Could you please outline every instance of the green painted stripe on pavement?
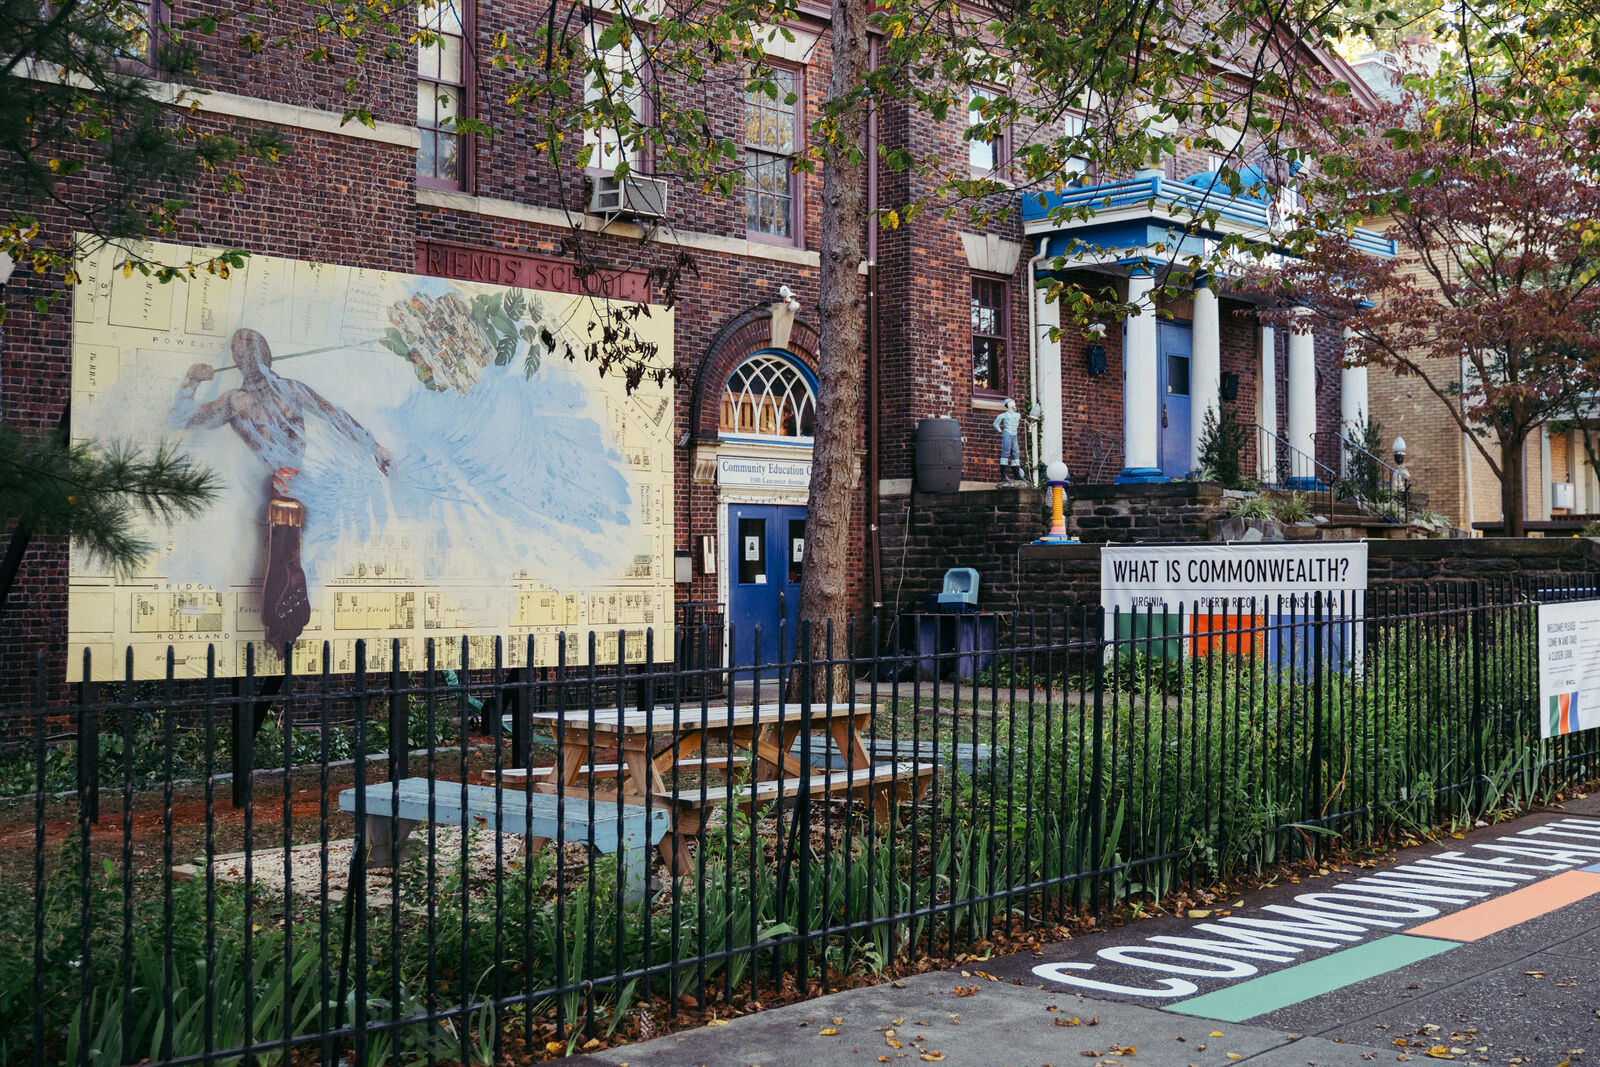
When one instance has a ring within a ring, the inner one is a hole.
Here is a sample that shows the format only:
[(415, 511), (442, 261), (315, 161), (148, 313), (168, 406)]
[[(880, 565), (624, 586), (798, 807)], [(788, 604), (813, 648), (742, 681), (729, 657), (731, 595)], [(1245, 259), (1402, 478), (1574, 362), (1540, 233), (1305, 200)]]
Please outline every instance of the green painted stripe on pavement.
[(1232, 1022), (1241, 1022), (1399, 968), (1461, 946), (1456, 942), (1400, 934), (1392, 935), (1167, 1006), (1166, 1011)]

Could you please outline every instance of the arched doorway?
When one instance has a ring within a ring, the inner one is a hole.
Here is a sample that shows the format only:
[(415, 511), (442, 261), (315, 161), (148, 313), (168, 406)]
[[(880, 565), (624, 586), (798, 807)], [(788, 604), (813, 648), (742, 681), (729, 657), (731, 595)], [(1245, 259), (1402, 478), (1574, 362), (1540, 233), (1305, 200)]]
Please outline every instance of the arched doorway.
[(805, 526), (816, 403), (816, 380), (810, 368), (794, 353), (779, 349), (759, 349), (732, 368), (725, 380), (718, 408), (717, 453), (718, 508), (724, 559), (722, 596), (733, 636), (728, 651), (732, 667), (776, 662), (792, 650), (805, 554)]

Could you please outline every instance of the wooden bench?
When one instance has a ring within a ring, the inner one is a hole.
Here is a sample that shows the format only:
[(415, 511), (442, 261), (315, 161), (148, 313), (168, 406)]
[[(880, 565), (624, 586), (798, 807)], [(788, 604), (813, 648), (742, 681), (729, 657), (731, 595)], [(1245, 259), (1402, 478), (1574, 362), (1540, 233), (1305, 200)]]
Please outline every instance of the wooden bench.
[[(505, 767), (497, 771), (488, 768), (477, 773), (477, 780), (487, 786), (501, 785), (521, 791), (527, 788), (530, 780), (537, 786), (547, 779), (552, 781), (557, 768), (550, 766), (535, 766), (531, 770), (521, 767)], [(582, 778), (615, 778), (626, 774), (628, 768), (626, 764), (607, 763), (581, 766), (574, 772), (574, 780)]]
[(876, 764), (869, 768), (764, 780), (738, 785), (708, 785), (702, 794), (699, 788), (682, 789), (678, 792), (656, 791), (655, 797), (675, 811), (672, 830), (672, 843), (679, 850), (703, 832), (708, 812), (722, 806), (758, 808), (767, 803), (808, 793), (812, 796), (846, 794), (869, 804), (876, 822), (883, 825), (890, 817), (892, 803), (918, 799), (933, 774), (933, 766), (914, 762)]
[[(988, 772), (992, 752), (988, 745), (963, 742), (956, 743), (923, 741), (913, 746), (911, 742), (885, 738), (867, 738), (863, 740), (874, 763), (914, 760), (926, 764), (937, 763), (942, 774), (953, 765), (969, 776)], [(812, 769), (848, 770), (848, 762), (831, 741), (826, 744), (820, 742), (813, 744), (810, 757)], [(797, 741), (791, 748), (791, 753), (797, 760), (800, 756), (800, 747)]]
[(339, 808), (355, 814), (358, 796), (363, 791), (369, 862), (375, 867), (391, 867), (403, 856), (407, 838), (418, 823), (453, 824), (468, 829), (479, 824), (500, 832), (588, 845), (605, 854), (617, 853), (624, 900), (630, 904), (643, 899), (647, 881), (646, 849), (660, 842), (670, 828), (668, 811), (631, 804), (597, 806), (590, 821), (589, 805), (520, 789), (503, 793), (493, 787), (422, 778), (408, 778), (395, 783), (377, 783), (340, 792)]

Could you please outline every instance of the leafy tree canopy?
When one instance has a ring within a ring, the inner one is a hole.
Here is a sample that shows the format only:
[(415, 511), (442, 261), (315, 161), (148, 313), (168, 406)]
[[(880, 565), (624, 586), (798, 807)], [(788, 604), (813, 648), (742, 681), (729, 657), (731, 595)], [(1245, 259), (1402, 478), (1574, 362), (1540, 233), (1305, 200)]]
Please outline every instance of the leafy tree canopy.
[[(1306, 116), (1298, 128), (1317, 153), (1319, 173), (1304, 186), (1312, 206), (1295, 238), (1304, 244), (1303, 257), (1258, 273), (1253, 284), (1279, 295), (1283, 307), (1272, 317), (1285, 325), (1305, 327), (1301, 309), (1311, 308), (1315, 321), (1352, 331), (1347, 357), (1415, 378), (1445, 406), (1502, 482), (1504, 512), (1520, 529), (1523, 465), (1515, 460), (1530, 433), (1600, 386), (1600, 177), (1594, 153), (1595, 120), (1587, 105), (1569, 112), (1561, 124), (1531, 121), (1535, 106), (1513, 73), (1496, 84), (1417, 79), (1398, 101), (1361, 112), (1339, 102)], [(1373, 256), (1345, 238), (1354, 223), (1385, 219), (1401, 253), (1394, 259)], [(1520, 116), (1488, 135), (1485, 115)]]

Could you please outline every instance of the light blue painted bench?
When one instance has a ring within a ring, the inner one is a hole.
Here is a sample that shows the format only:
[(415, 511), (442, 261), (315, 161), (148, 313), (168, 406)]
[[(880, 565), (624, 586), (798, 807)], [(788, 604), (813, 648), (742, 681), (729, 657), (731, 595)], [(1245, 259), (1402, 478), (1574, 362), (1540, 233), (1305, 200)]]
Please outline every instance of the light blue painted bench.
[[(646, 850), (659, 842), (668, 831), (670, 819), (665, 808), (650, 809), (637, 805), (596, 804), (591, 822), (588, 803), (566, 798), (559, 811), (557, 795), (529, 792), (519, 789), (508, 790), (497, 800), (498, 789), (483, 785), (465, 785), (465, 806), (462, 783), (424, 778), (406, 778), (397, 783), (373, 783), (365, 787), (366, 838), (369, 845), (369, 862), (376, 867), (391, 867), (403, 855), (408, 837), (418, 823), (490, 828), (502, 832), (573, 844), (586, 843), (603, 853), (618, 853), (624, 900), (633, 904), (644, 897), (647, 879)], [(343, 811), (355, 813), (358, 788), (341, 791), (338, 804)]]

